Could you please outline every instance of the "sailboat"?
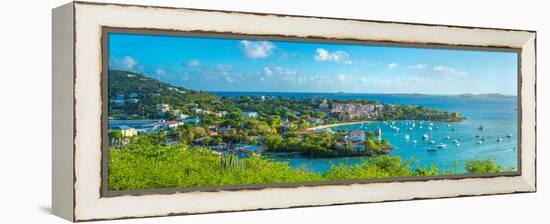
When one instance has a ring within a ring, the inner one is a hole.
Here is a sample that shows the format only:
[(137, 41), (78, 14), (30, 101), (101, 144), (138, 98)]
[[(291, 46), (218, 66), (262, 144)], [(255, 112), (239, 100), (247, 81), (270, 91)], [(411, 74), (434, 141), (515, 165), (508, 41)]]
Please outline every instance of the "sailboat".
[(428, 134), (424, 134), (422, 137), (423, 140), (429, 140), (429, 135)]
[(410, 138), (410, 137), (407, 133), (404, 137), (405, 140), (409, 140)]

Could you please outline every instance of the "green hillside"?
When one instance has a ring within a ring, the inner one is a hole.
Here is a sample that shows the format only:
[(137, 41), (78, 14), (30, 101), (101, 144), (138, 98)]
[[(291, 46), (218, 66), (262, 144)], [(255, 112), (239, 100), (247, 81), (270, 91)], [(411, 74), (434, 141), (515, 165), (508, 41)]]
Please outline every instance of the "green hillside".
[[(168, 104), (174, 109), (181, 110), (182, 113), (188, 113), (188, 110), (195, 107), (208, 108), (215, 102), (219, 100), (218, 96), (204, 92), (182, 88), (165, 83), (141, 74), (126, 71), (110, 70), (108, 77), (108, 97), (110, 101), (109, 106), (109, 116), (119, 119), (153, 119), (161, 117), (155, 111), (157, 104), (163, 103)], [(120, 101), (124, 101), (123, 105), (115, 103), (116, 100)]]

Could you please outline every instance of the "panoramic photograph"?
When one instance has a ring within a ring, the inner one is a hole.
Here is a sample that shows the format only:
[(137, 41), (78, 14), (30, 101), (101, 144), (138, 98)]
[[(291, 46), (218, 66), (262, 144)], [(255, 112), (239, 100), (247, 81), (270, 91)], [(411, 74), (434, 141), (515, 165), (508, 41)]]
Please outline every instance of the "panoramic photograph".
[(226, 37), (177, 36), (164, 34), (110, 33), (108, 37), (107, 94), (107, 142), (108, 190), (113, 191), (176, 188), (209, 187), (288, 183), (322, 183), (328, 181), (351, 181), (387, 178), (400, 178), (509, 173), (518, 171), (518, 56), (516, 52), (476, 49), (436, 48), (405, 46), (389, 46), (304, 40), (235, 39)]

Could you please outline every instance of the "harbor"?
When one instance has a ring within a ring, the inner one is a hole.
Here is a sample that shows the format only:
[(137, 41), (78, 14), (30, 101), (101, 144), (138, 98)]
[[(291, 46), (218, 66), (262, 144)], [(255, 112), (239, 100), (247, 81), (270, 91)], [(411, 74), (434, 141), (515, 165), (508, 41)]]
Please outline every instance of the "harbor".
[[(422, 167), (428, 167), (435, 164), (439, 169), (457, 172), (464, 172), (464, 164), (466, 160), (493, 158), (500, 166), (517, 169), (518, 150), (517, 145), (517, 110), (516, 112), (517, 101), (512, 98), (467, 98), (455, 96), (422, 96), (416, 97), (405, 96), (393, 98), (393, 103), (402, 103), (412, 102), (435, 108), (458, 111), (464, 114), (466, 119), (460, 122), (444, 122), (413, 120), (387, 121), (373, 121), (328, 127), (332, 132), (358, 130), (375, 132), (379, 129), (383, 139), (387, 139), (393, 147), (390, 156), (399, 156), (403, 159), (411, 161), (411, 168)], [(319, 172), (323, 172), (329, 169), (331, 165), (342, 163), (348, 165), (358, 164), (369, 157), (323, 158), (275, 158), (279, 161), (288, 162), (291, 166), (304, 168)]]

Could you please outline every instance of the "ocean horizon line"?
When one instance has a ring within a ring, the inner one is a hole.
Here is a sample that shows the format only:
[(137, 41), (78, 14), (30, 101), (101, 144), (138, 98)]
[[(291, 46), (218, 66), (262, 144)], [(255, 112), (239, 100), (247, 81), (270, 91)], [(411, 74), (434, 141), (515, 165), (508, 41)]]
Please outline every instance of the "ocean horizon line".
[(289, 91), (235, 91), (213, 90), (201, 90), (201, 91), (213, 93), (267, 93), (265, 94), (274, 93), (288, 93), (311, 94), (361, 94), (368, 95), (366, 94), (377, 95), (413, 95), (436, 96), (452, 96), (477, 97), (489, 96), (512, 97), (517, 97), (517, 95), (506, 94), (500, 93), (477, 93), (475, 94), (471, 93), (449, 94), (424, 93), (387, 93), (365, 92), (346, 92), (342, 91), (330, 92), (311, 92)]

